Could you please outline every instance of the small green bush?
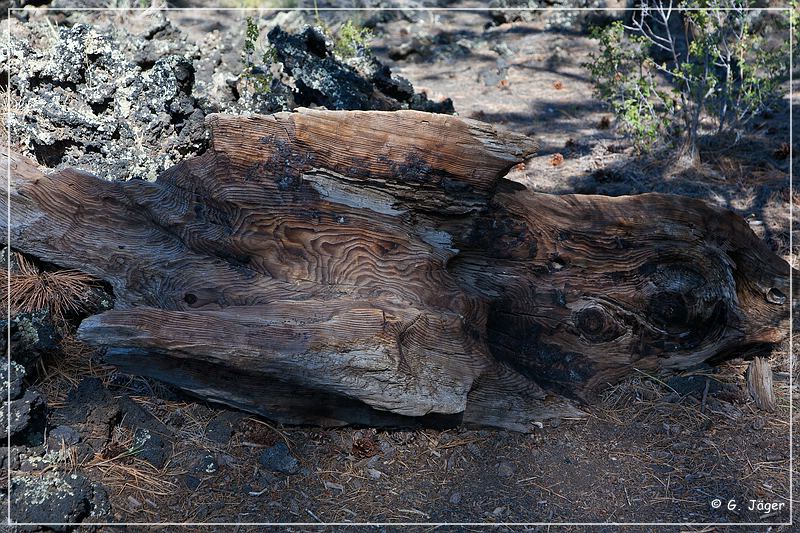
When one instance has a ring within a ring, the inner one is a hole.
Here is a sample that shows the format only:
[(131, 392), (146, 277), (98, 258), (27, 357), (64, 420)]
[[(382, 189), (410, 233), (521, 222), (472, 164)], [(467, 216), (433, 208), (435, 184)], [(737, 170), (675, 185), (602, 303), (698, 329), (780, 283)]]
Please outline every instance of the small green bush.
[(340, 27), (334, 38), (334, 52), (343, 59), (349, 59), (357, 56), (359, 52), (363, 50), (369, 53), (369, 42), (373, 37), (372, 32), (367, 28), (360, 27), (352, 22), (352, 20), (348, 20), (345, 24)]
[(732, 131), (738, 134), (756, 116), (774, 107), (784, 94), (783, 84), (788, 74), (788, 38), (775, 45), (770, 45), (765, 37), (752, 29), (752, 21), (759, 12), (748, 10), (749, 0), (685, 0), (677, 8), (671, 3), (645, 0), (629, 27), (617, 22), (593, 32), (593, 37), (599, 40), (600, 50), (587, 64), (598, 96), (611, 106), (623, 130), (631, 136), (639, 149), (646, 150), (662, 138), (680, 140), (694, 158), (697, 154), (697, 141), (704, 118), (716, 124), (717, 132)]
[(256, 21), (251, 17), (247, 17), (246, 22), (246, 28), (244, 45), (242, 57), (243, 65), (242, 77), (250, 83), (254, 91), (258, 93), (266, 93), (270, 92), (272, 79), (272, 75), (269, 69), (272, 64), (275, 60), (275, 51), (270, 45), (264, 46), (260, 43), (260, 30)]

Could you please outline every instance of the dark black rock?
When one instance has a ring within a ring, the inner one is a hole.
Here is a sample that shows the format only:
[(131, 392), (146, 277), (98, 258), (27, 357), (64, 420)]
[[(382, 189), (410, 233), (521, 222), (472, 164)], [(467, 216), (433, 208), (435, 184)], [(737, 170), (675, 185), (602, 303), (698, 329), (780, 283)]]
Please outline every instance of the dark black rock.
[(206, 428), (206, 438), (218, 444), (227, 444), (232, 436), (238, 424), (245, 416), (241, 413), (230, 411), (223, 411), (210, 421)]
[[(119, 32), (102, 31), (85, 24), (59, 26), (55, 37), (37, 42), (47, 43), (48, 48), (36, 49), (30, 45), (36, 39), (12, 38), (12, 46), (25, 56), (24, 64), (12, 64), (0, 70), (7, 73), (11, 90), (17, 95), (20, 107), (32, 111), (9, 123), (10, 132), (26, 153), (35, 157), (39, 163), (54, 168), (73, 166), (91, 171), (107, 179), (154, 179), (159, 172), (182, 159), (184, 155), (197, 153), (205, 147), (205, 138), (194, 133), (181, 136), (182, 131), (198, 106), (192, 94), (194, 79), (193, 53), (170, 35), (169, 23), (156, 16), (155, 25), (147, 35), (130, 36), (123, 29)], [(41, 31), (36, 24), (31, 24), (29, 32)], [(154, 39), (159, 40), (159, 46), (151, 44)]]
[(6, 439), (10, 433), (12, 443), (34, 446), (42, 444), (46, 422), (45, 417), (45, 402), (41, 394), (33, 390), (26, 390), (22, 396), (10, 403), (10, 421), (8, 418), (8, 410), (4, 401), (0, 413), (0, 439)]
[[(4, 359), (0, 365), (0, 374), (4, 385), (0, 390), (0, 439), (7, 439), (10, 435), (12, 444), (22, 444), (30, 446), (37, 446), (43, 443), (46, 420), (46, 406), (44, 398), (36, 390), (28, 390), (25, 383), (26, 370), (22, 365), (12, 360), (10, 364)], [(10, 405), (6, 404), (10, 394), (11, 401)]]
[[(408, 80), (395, 76), (366, 49), (360, 49), (354, 58), (342, 58), (333, 53), (333, 43), (320, 31), (308, 27), (292, 34), (276, 26), (268, 34), (276, 56), (275, 64), (241, 65), (241, 40), (210, 34), (202, 44), (190, 44), (179, 28), (172, 26), (162, 13), (156, 11), (147, 18), (149, 26), (134, 33), (129, 28), (101, 29), (75, 20), (58, 26), (56, 32), (40, 21), (32, 20), (12, 36), (11, 48), (20, 52), (10, 57), (7, 66), (0, 65), (0, 78), (5, 76), (21, 111), (9, 121), (10, 134), (24, 154), (51, 168), (78, 167), (110, 180), (140, 179), (153, 180), (164, 169), (204, 150), (209, 138), (203, 121), (209, 112), (268, 113), (291, 110), (299, 106), (322, 106), (332, 109), (388, 110), (413, 109), (442, 113), (454, 113), (452, 101), (432, 102), (423, 94), (416, 94)], [(277, 16), (286, 27), (297, 27), (297, 16)], [(268, 90), (253, 81), (251, 74), (268, 83)]]
[(430, 101), (425, 93), (416, 93), (408, 103), (409, 109), (434, 113), (451, 114), (455, 112), (452, 101), (449, 97), (441, 102)]
[(53, 424), (69, 426), (77, 430), (85, 439), (88, 444), (98, 451), (110, 440), (112, 428), (122, 419), (122, 411), (119, 404), (98, 378), (84, 378), (77, 387), (68, 393), (65, 405), (61, 408), (53, 411), (51, 416)]
[(68, 393), (65, 406), (58, 410), (59, 418), (64, 420), (66, 425), (74, 425), (68, 422), (75, 422), (79, 424), (108, 426), (113, 421), (120, 418), (121, 410), (113, 396), (104, 386), (100, 378), (90, 377), (82, 380), (77, 387)]
[[(35, 312), (20, 313), (11, 317), (10, 322), (11, 358), (23, 366), (30, 372), (42, 357), (57, 351), (59, 336), (47, 310), (43, 309)], [(4, 347), (7, 334), (7, 322), (3, 319), (0, 334), (3, 339), (2, 343)]]
[(276, 26), (268, 33), (268, 39), (274, 48), (277, 59), (283, 66), (284, 72), (293, 78), (296, 89), (291, 93), (296, 106), (323, 106), (329, 109), (344, 110), (388, 110), (411, 109), (450, 114), (454, 113), (452, 101), (430, 102), (425, 94), (415, 94), (411, 83), (401, 77), (393, 77), (389, 67), (379, 62), (375, 57), (363, 52), (356, 57), (344, 62), (333, 53), (331, 44), (317, 28), (308, 27), (296, 34), (289, 33)]
[(10, 366), (7, 360), (3, 359), (0, 363), (0, 378), (4, 384), (8, 384), (8, 391), (0, 391), (4, 393), (0, 401), (10, 398), (12, 400), (18, 399), (22, 395), (24, 388), (24, 384), (23, 380), (26, 373), (25, 368), (12, 359)]
[(265, 467), (271, 471), (286, 474), (294, 474), (300, 472), (300, 465), (298, 460), (292, 456), (288, 448), (285, 443), (280, 442), (262, 452), (259, 458), (260, 463)]
[(167, 435), (171, 434), (171, 430), (140, 405), (134, 401), (128, 396), (122, 396), (118, 401), (119, 408), (123, 416), (121, 422), (123, 426), (135, 429), (141, 427), (143, 427), (152, 431), (163, 435)]
[(162, 469), (168, 458), (170, 448), (162, 436), (147, 429), (139, 426), (134, 432), (133, 441), (133, 446), (136, 456), (152, 464), (157, 468)]
[(162, 468), (168, 459), (171, 448), (170, 438), (172, 434), (171, 430), (129, 397), (124, 396), (117, 401), (121, 414), (120, 425), (134, 430), (134, 446), (137, 457), (149, 462), (158, 468)]
[(389, 67), (380, 63), (375, 69), (372, 80), (378, 89), (389, 97), (402, 101), (408, 101), (415, 96), (414, 90), (412, 85), (407, 79), (400, 77), (392, 77), (391, 71)]
[(539, 0), (491, 0), (489, 6), (491, 9), (490, 14), (494, 23), (498, 25), (511, 22), (529, 22), (535, 20), (540, 14), (534, 9), (540, 9), (543, 2)]
[(278, 26), (269, 31), (268, 38), (276, 52), (277, 58), (283, 65), (285, 71), (293, 77), (297, 88), (295, 96), (296, 103), (301, 106), (318, 105), (331, 109), (370, 110), (372, 87), (369, 81), (360, 76), (355, 69), (338, 61), (328, 47), (324, 36), (314, 28), (308, 27), (298, 35), (285, 32)]
[(0, 471), (13, 470), (11, 471), (19, 470), (21, 465), (20, 455), (26, 448), (19, 446), (12, 446), (10, 449), (4, 446), (5, 447), (0, 447)]
[(20, 269), (16, 254), (12, 253), (10, 259), (7, 255), (11, 252), (8, 247), (3, 247), (0, 251), (0, 264), (5, 265), (7, 264), (9, 269), (10, 273), (17, 273)]
[(504, 461), (498, 464), (498, 474), (503, 477), (509, 477), (513, 476), (516, 471), (516, 467), (512, 462)]
[(58, 426), (49, 431), (48, 436), (48, 447), (51, 449), (59, 449), (63, 443), (64, 445), (71, 446), (78, 444), (80, 441), (80, 435), (74, 428), (67, 426)]
[(259, 471), (256, 476), (254, 482), (258, 489), (260, 490), (275, 483), (278, 479), (273, 472), (269, 471)]
[[(529, 22), (540, 19), (544, 20), (546, 29), (560, 31), (573, 31), (588, 30), (591, 26), (607, 24), (615, 20), (622, 20), (626, 14), (625, 7), (635, 5), (631, 2), (626, 2), (619, 0), (492, 0), (489, 4), (491, 17), (495, 24), (500, 24), (518, 22)], [(556, 9), (549, 10), (550, 6)], [(568, 8), (578, 8), (573, 10)]]
[[(42, 523), (57, 523), (78, 524), (83, 521), (102, 522), (109, 514), (111, 509), (106, 492), (103, 487), (92, 482), (81, 474), (64, 474), (51, 472), (40, 476), (22, 476), (11, 478), (10, 495), (13, 519), (17, 522)], [(74, 528), (70, 526), (47, 526), (56, 531), (67, 531)]]
[(95, 452), (93, 448), (87, 443), (83, 442), (79, 442), (78, 444), (73, 446), (76, 455), (77, 461), (79, 464), (90, 459), (94, 456)]
[(185, 475), (183, 480), (185, 485), (188, 489), (193, 491), (197, 489), (200, 485), (202, 481), (197, 477), (190, 474)]
[(722, 384), (715, 379), (700, 375), (695, 375), (683, 376), (677, 375), (672, 377), (667, 381), (667, 385), (681, 396), (692, 395), (700, 399), (706, 387), (706, 382), (708, 382), (708, 394), (715, 394), (723, 389)]
[(69, 317), (76, 323), (85, 318), (91, 315), (106, 311), (112, 309), (114, 305), (114, 297), (110, 292), (99, 286), (90, 286), (82, 296), (82, 300), (81, 304), (82, 308), (81, 312), (77, 316)]

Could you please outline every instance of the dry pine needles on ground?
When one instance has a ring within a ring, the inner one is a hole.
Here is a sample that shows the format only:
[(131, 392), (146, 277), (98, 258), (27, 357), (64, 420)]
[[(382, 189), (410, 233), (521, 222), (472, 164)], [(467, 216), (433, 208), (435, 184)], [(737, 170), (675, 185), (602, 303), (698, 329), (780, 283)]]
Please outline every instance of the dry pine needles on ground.
[(48, 271), (40, 268), (23, 254), (12, 252), (12, 260), (17, 266), (16, 271), (7, 272), (4, 268), (0, 273), (0, 282), (7, 287), (7, 292), (3, 293), (2, 308), (8, 310), (10, 305), (11, 315), (47, 309), (55, 325), (62, 329), (66, 329), (68, 317), (88, 311), (86, 293), (98, 283), (90, 276), (78, 270), (70, 269)]

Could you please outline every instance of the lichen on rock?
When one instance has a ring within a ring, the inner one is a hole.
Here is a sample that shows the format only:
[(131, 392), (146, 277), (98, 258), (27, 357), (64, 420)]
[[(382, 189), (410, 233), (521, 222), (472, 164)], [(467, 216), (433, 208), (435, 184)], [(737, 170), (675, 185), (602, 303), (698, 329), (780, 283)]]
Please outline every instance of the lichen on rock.
[[(10, 487), (11, 513), (15, 522), (32, 523), (52, 523), (75, 524), (88, 519), (95, 522), (99, 522), (110, 513), (111, 509), (105, 489), (81, 474), (48, 472), (40, 476), (26, 475), (13, 476)], [(56, 531), (69, 531), (73, 526), (65, 525), (50, 525)]]
[(9, 337), (5, 329), (10, 325), (11, 358), (30, 370), (45, 355), (57, 351), (59, 335), (46, 308), (37, 311), (14, 314), (8, 321), (3, 320), (0, 329), (0, 335), (4, 336), (0, 344), (4, 347), (6, 341)]
[[(4, 440), (10, 437), (14, 444), (38, 445), (42, 443), (45, 420), (45, 400), (39, 392), (31, 389), (27, 389), (24, 379), (26, 375), (25, 367), (12, 360), (10, 364), (4, 359), (0, 364), (0, 377), (3, 383), (0, 399), (0, 439)], [(10, 399), (10, 406), (6, 403)]]
[[(212, 112), (247, 113), (268, 113), (291, 110), (299, 106), (317, 106), (332, 109), (410, 109), (453, 114), (452, 101), (434, 102), (423, 93), (416, 93), (408, 80), (392, 75), (391, 70), (364, 49), (348, 59), (335, 55), (333, 42), (319, 29), (302, 25), (297, 15), (282, 14), (266, 22), (274, 55), (272, 64), (255, 65), (271, 83), (257, 91), (250, 88), (241, 56), (241, 35), (225, 36), (212, 31), (198, 44), (188, 44), (185, 35), (159, 12), (138, 16), (144, 20), (135, 30), (105, 22), (92, 25), (89, 18), (68, 13), (69, 23), (55, 28), (41, 17), (30, 15), (24, 24), (13, 22), (10, 43), (0, 46), (0, 78), (7, 77), (17, 112), (11, 114), (8, 125), (13, 145), (48, 168), (77, 167), (111, 180), (154, 180), (163, 170), (205, 149), (208, 139), (204, 124), (205, 115)], [(281, 29), (280, 22), (298, 30), (290, 33)]]
[(22, 113), (13, 114), (8, 125), (13, 142), (46, 166), (53, 168), (73, 166), (97, 172), (108, 179), (153, 179), (163, 170), (186, 156), (198, 152), (204, 144), (203, 116), (191, 95), (194, 73), (191, 55), (168, 54), (157, 58), (151, 65), (145, 60), (137, 64), (130, 45), (124, 46), (110, 33), (84, 24), (58, 28), (56, 35), (45, 36), (42, 22), (30, 21), (13, 33), (9, 47), (6, 73)]

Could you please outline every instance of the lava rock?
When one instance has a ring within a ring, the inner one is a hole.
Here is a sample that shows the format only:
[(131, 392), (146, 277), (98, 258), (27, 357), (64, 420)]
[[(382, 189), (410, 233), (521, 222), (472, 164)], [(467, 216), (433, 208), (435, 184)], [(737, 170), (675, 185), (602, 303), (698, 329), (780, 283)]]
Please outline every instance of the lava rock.
[(259, 458), (260, 463), (265, 467), (271, 471), (286, 474), (297, 474), (300, 470), (300, 465), (298, 460), (292, 456), (288, 448), (285, 443), (280, 442), (262, 452)]
[(0, 414), (0, 439), (5, 439), (10, 435), (13, 442), (34, 446), (42, 444), (45, 424), (45, 402), (41, 394), (33, 390), (27, 390), (21, 397), (11, 402), (10, 409), (10, 420), (8, 416), (8, 409), (4, 401)]
[(667, 384), (672, 390), (682, 396), (693, 395), (700, 399), (705, 389), (707, 381), (708, 383), (708, 394), (715, 394), (723, 389), (722, 384), (718, 381), (709, 377), (700, 375), (695, 375), (683, 376), (677, 375), (669, 378)]
[(0, 364), (0, 377), (4, 385), (8, 387), (4, 392), (2, 399), (8, 399), (15, 400), (22, 396), (24, 388), (24, 384), (23, 380), (26, 373), (25, 368), (17, 362), (12, 360), (9, 365), (8, 361), (4, 359)]
[(68, 426), (59, 426), (49, 431), (48, 436), (48, 447), (51, 449), (59, 449), (61, 445), (72, 446), (78, 444), (81, 438), (79, 433), (74, 429)]
[(134, 431), (133, 440), (133, 447), (136, 452), (137, 457), (152, 464), (157, 468), (161, 469), (167, 461), (169, 448), (167, 444), (161, 436), (145, 428), (140, 427)]
[[(85, 24), (75, 24), (70, 27), (60, 26), (54, 40), (37, 39), (35, 33), (47, 32), (46, 28), (32, 22), (24, 26), (34, 34), (26, 38), (12, 37), (10, 58), (2, 73), (8, 76), (10, 88), (18, 97), (20, 109), (27, 110), (10, 120), (9, 128), (13, 141), (41, 164), (50, 168), (78, 167), (91, 171), (109, 180), (138, 179), (152, 180), (164, 169), (178, 162), (186, 155), (199, 153), (205, 146), (205, 133), (192, 128), (184, 132), (188, 120), (198, 108), (192, 95), (193, 67), (192, 60), (165, 47), (145, 53), (146, 41), (154, 39), (159, 33), (136, 37), (119, 32), (128, 42), (120, 42), (110, 31), (102, 31)], [(130, 48), (137, 48), (155, 62), (136, 56)], [(30, 44), (37, 40), (50, 45), (39, 50)], [(131, 40), (140, 44), (131, 46)], [(137, 57), (143, 65), (135, 63)]]
[(171, 433), (170, 429), (140, 405), (134, 401), (128, 396), (122, 396), (118, 401), (119, 408), (122, 414), (122, 426), (129, 427), (135, 429), (139, 427), (143, 427), (160, 434), (167, 435)]
[(17, 362), (30, 371), (43, 356), (58, 350), (59, 335), (52, 321), (48, 310), (43, 309), (38, 311), (21, 313), (12, 316), (8, 324), (2, 320), (1, 335), (3, 348), (8, 334), (6, 329), (10, 323), (11, 356), (13, 360)]
[(498, 474), (503, 477), (510, 477), (514, 475), (516, 471), (516, 467), (512, 463), (503, 461), (498, 466)]
[(201, 480), (195, 476), (186, 474), (183, 479), (184, 484), (188, 489), (193, 491), (197, 489), (201, 484)]
[(295, 79), (297, 90), (295, 98), (299, 105), (309, 106), (312, 102), (330, 109), (347, 109), (366, 110), (371, 108), (370, 96), (373, 88), (368, 80), (358, 75), (355, 69), (338, 61), (334, 56), (323, 34), (310, 26), (298, 34), (290, 34), (275, 26), (268, 34), (269, 42), (273, 45), (278, 59), (283, 65), (285, 71)]
[(204, 118), (211, 112), (250, 113), (269, 113), (292, 110), (299, 106), (322, 106), (332, 109), (390, 110), (413, 109), (439, 113), (454, 113), (452, 101), (433, 102), (423, 93), (415, 93), (409, 81), (396, 76), (364, 48), (354, 58), (342, 58), (333, 53), (333, 43), (319, 30), (308, 27), (288, 34), (276, 22), (293, 29), (299, 26), (298, 14), (281, 14), (268, 24), (274, 27), (267, 35), (275, 53), (275, 64), (252, 66), (271, 78), (268, 90), (253, 87), (240, 62), (243, 35), (227, 36), (213, 30), (198, 44), (189, 44), (185, 35), (158, 11), (138, 17), (136, 27), (141, 27), (141, 17), (151, 17), (142, 31), (125, 27), (94, 27), (86, 23), (90, 18), (78, 18), (58, 26), (55, 37), (47, 24), (35, 18), (14, 26), (6, 56), (0, 63), (0, 78), (5, 78), (21, 112), (14, 114), (7, 125), (14, 145), (44, 166), (52, 168), (78, 167), (109, 180), (154, 179), (165, 169), (206, 149), (209, 137)]
[(20, 446), (13, 446), (10, 448), (4, 446), (0, 448), (0, 470), (4, 471), (11, 470), (13, 471), (20, 470), (21, 462), (20, 454), (26, 449)]
[(294, 104), (300, 106), (316, 105), (338, 110), (386, 110), (413, 109), (438, 113), (454, 114), (454, 108), (450, 99), (440, 102), (431, 102), (424, 93), (415, 93), (409, 81), (399, 77), (393, 77), (390, 68), (363, 50), (355, 57), (346, 62), (335, 56), (331, 43), (319, 29), (308, 26), (299, 33), (289, 34), (276, 25), (268, 34), (268, 38), (285, 73), (293, 79), (296, 88), (292, 93)]
[(69, 392), (64, 407), (58, 411), (59, 417), (90, 425), (101, 425), (108, 426), (112, 420), (121, 418), (121, 410), (118, 404), (99, 378), (92, 377), (81, 380), (77, 387)]
[(157, 468), (162, 468), (168, 459), (171, 448), (170, 438), (173, 434), (169, 428), (129, 397), (125, 396), (116, 401), (121, 415), (120, 424), (124, 427), (134, 430), (133, 444), (139, 458), (149, 462)]
[(195, 472), (208, 475), (216, 473), (219, 469), (219, 465), (214, 454), (210, 453), (205, 453), (197, 462), (194, 468)]
[[(20, 476), (12, 478), (10, 487), (11, 511), (15, 522), (80, 524), (84, 520), (100, 522), (110, 513), (111, 509), (105, 489), (100, 485), (92, 482), (80, 473), (64, 474), (51, 472), (40, 476)], [(74, 528), (65, 524), (64, 526), (47, 526), (56, 531), (67, 531)]]
[(69, 392), (64, 406), (53, 411), (51, 415), (53, 424), (69, 426), (77, 430), (81, 435), (85, 436), (85, 440), (94, 450), (99, 451), (110, 441), (112, 428), (122, 419), (122, 413), (119, 404), (98, 378), (84, 378), (77, 387)]
[[(17, 254), (10, 251), (9, 247), (3, 247), (0, 251), (0, 264), (6, 265), (7, 263), (9, 272), (13, 274), (19, 272), (20, 270), (19, 262), (17, 258)], [(7, 256), (10, 254), (10, 257)]]
[(231, 438), (238, 424), (245, 416), (241, 413), (230, 411), (223, 411), (213, 418), (206, 427), (206, 438), (218, 444), (227, 444)]
[[(6, 439), (10, 436), (13, 444), (23, 444), (31, 446), (42, 445), (46, 423), (46, 404), (44, 398), (36, 390), (27, 390), (24, 380), (26, 373), (25, 367), (12, 360), (10, 364), (5, 359), (0, 365), (0, 375), (2, 375), (3, 387), (0, 393), (0, 439)], [(10, 397), (10, 405), (5, 401)]]
[(541, 4), (540, 0), (493, 0), (489, 3), (490, 15), (494, 23), (498, 25), (513, 22), (529, 22), (535, 20), (539, 14), (535, 9), (541, 9)]
[[(489, 5), (491, 9), (490, 14), (494, 23), (499, 24), (515, 22), (530, 22), (543, 18), (546, 30), (569, 31), (587, 30), (592, 26), (607, 24), (615, 20), (622, 20), (626, 14), (625, 7), (629, 5), (627, 0), (492, 0)], [(560, 8), (548, 10), (549, 7)], [(577, 8), (572, 11), (568, 8)]]

